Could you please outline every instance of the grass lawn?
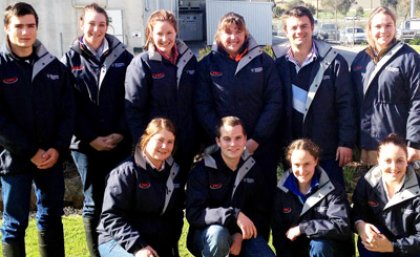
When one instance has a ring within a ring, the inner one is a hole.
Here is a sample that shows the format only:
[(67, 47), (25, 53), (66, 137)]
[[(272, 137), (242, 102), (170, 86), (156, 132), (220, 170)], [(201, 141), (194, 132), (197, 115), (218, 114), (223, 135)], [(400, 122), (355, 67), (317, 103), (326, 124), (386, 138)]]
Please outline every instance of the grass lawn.
[(410, 45), (411, 47), (415, 49), (419, 54), (420, 52), (420, 45)]

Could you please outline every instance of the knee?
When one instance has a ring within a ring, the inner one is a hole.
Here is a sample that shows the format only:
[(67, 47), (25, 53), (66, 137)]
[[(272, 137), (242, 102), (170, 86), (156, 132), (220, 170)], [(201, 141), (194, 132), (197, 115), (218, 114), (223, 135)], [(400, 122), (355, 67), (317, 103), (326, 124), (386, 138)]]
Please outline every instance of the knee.
[(205, 247), (203, 247), (208, 249), (203, 252), (207, 252), (208, 253), (204, 255), (206, 256), (225, 256), (229, 254), (231, 241), (231, 237), (229, 232), (225, 227), (218, 225), (212, 225), (207, 228), (207, 229), (203, 236), (204, 243)]
[(334, 255), (334, 249), (333, 245), (329, 240), (321, 239), (314, 239), (310, 241), (310, 256), (313, 257), (333, 257)]

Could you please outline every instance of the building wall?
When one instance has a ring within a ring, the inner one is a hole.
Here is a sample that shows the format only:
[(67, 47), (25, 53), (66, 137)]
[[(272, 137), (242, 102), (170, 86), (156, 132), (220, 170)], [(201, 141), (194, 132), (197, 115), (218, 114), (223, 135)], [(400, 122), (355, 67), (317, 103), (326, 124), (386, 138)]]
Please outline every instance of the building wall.
[[(83, 6), (95, 1), (91, 0), (56, 0), (52, 1), (38, 0), (26, 0), (26, 2), (34, 6), (38, 14), (39, 18), (38, 38), (44, 43), (49, 51), (60, 58), (68, 49), (72, 41), (80, 34), (79, 21), (80, 14)], [(141, 48), (144, 43), (144, 1), (140, 0), (96, 0), (97, 3), (109, 9), (121, 9), (122, 13), (124, 30), (124, 41), (130, 51), (133, 52), (134, 48)], [(2, 0), (0, 3), (1, 16), (3, 16), (3, 11), (9, 4), (17, 2), (13, 0)], [(5, 34), (3, 31), (0, 35), (0, 42), (4, 42), (5, 38)]]

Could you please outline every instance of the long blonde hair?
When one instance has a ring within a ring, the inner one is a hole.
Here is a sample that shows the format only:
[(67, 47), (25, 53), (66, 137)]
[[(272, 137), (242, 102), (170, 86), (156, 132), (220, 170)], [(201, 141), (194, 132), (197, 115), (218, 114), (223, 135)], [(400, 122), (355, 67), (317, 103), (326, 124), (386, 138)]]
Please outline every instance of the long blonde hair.
[[(372, 21), (375, 16), (381, 13), (390, 16), (393, 21), (395, 29), (396, 29), (396, 16), (394, 12), (390, 9), (387, 7), (381, 6), (376, 8), (375, 8), (371, 14), (370, 14), (367, 25), (366, 26), (366, 34), (369, 46), (375, 48), (375, 44), (373, 38), (371, 30)], [(395, 33), (395, 35), (394, 38), (396, 35)]]

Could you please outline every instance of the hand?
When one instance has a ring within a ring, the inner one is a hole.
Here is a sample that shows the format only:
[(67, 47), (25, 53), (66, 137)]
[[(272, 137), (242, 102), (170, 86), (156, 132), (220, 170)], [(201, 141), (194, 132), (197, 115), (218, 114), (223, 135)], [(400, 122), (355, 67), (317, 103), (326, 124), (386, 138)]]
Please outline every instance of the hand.
[(105, 137), (106, 138), (105, 141), (107, 143), (110, 145), (112, 145), (114, 149), (124, 138), (123, 135), (122, 135), (118, 133), (113, 133)]
[(30, 160), (34, 165), (38, 167), (42, 162), (44, 162), (45, 159), (44, 156), (45, 151), (42, 149), (38, 149), (38, 150), (35, 154)]
[(336, 160), (339, 161), (339, 166), (342, 167), (346, 165), (347, 164), (352, 161), (352, 149), (347, 147), (338, 147), (336, 153)]
[(249, 139), (246, 144), (246, 148), (250, 154), (253, 154), (259, 146), (259, 145), (255, 140), (251, 139)]
[(302, 234), (301, 233), (299, 226), (294, 226), (296, 227), (288, 228), (290, 229), (286, 232), (286, 236), (289, 240), (293, 241)]
[(159, 257), (159, 256), (155, 250), (150, 246), (147, 246), (136, 252), (134, 256), (137, 257)]
[(91, 147), (98, 151), (108, 151), (113, 149), (114, 147), (114, 145), (109, 143), (109, 139), (106, 137), (97, 137), (89, 143)]
[(394, 248), (392, 243), (386, 236), (382, 234), (378, 234), (376, 239), (375, 242), (371, 243), (369, 243), (362, 241), (362, 243), (365, 247), (368, 250), (374, 252), (385, 252), (383, 253), (390, 252), (394, 252)]
[(59, 158), (59, 153), (56, 149), (52, 148), (49, 148), (43, 155), (43, 162), (38, 165), (37, 168), (40, 169), (47, 169), (53, 167), (57, 162)]
[(408, 157), (408, 162), (412, 162), (416, 160), (420, 160), (420, 150), (410, 147), (407, 147)]
[(240, 229), (241, 229), (243, 239), (249, 239), (253, 237), (256, 238), (257, 236), (257, 230), (255, 226), (251, 220), (244, 214), (241, 212), (239, 212), (237, 219), (237, 224)]
[(232, 237), (233, 241), (230, 248), (230, 254), (233, 255), (239, 255), (241, 251), (242, 243), (243, 239), (241, 234), (239, 233), (235, 233)]
[(367, 223), (363, 221), (359, 221), (361, 222), (356, 223), (356, 229), (360, 237), (363, 244), (369, 245), (373, 246), (376, 242), (378, 238), (381, 233), (373, 224)]

